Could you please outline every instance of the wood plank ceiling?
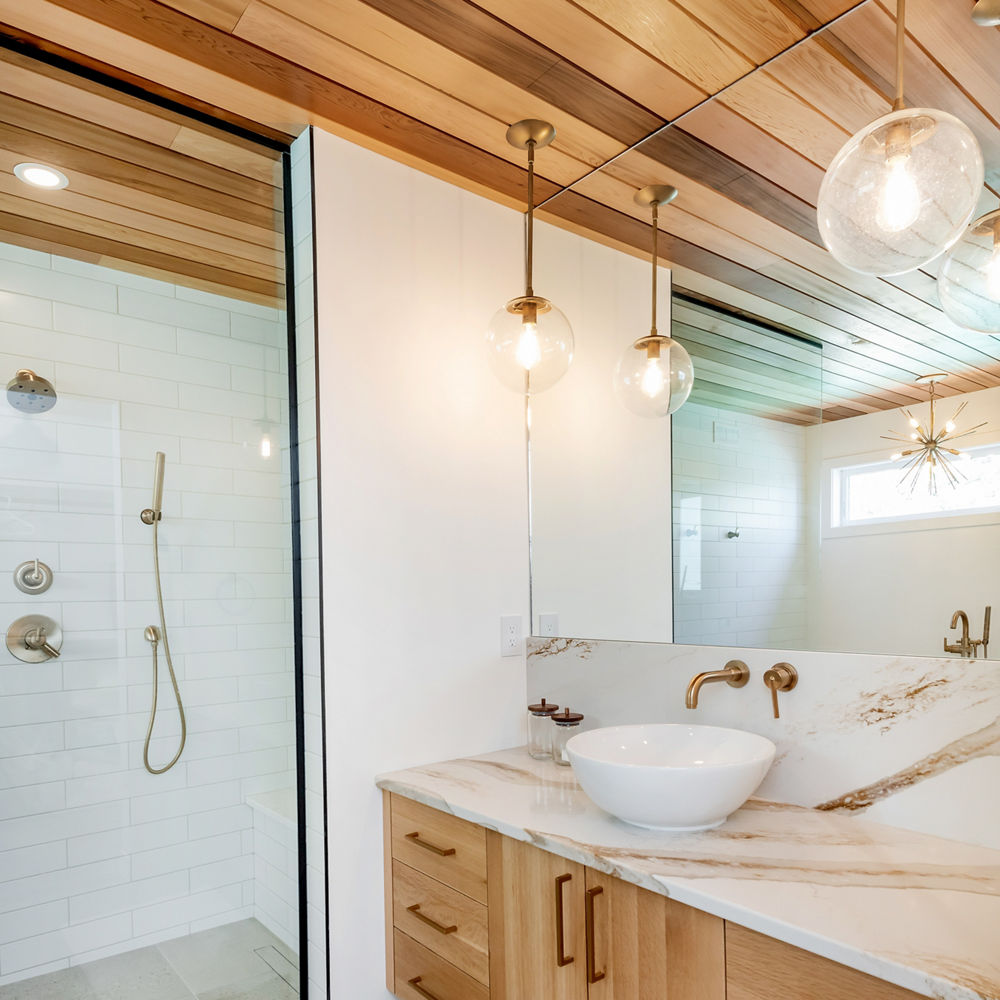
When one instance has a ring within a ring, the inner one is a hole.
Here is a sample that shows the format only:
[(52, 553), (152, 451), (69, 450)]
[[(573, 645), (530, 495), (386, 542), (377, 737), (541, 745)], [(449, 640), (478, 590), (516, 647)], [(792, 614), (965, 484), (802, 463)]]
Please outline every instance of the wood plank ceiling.
[[(0, 50), (0, 237), (2, 241), (135, 272), (242, 299), (273, 305), (283, 304), (283, 230), (280, 152), (54, 67), (9, 50)], [(69, 187), (54, 191), (31, 187), (12, 175), (14, 164), (26, 161), (55, 165), (69, 177)]]
[[(890, 0), (477, 0), (32, 0), (0, 0), (1, 31), (175, 97), (210, 105), (222, 114), (293, 134), (308, 121), (509, 204), (524, 205), (523, 155), (505, 145), (505, 126), (520, 117), (544, 117), (557, 125), (557, 141), (539, 157), (541, 217), (631, 252), (645, 253), (649, 243), (647, 216), (631, 202), (634, 189), (653, 182), (674, 183), (682, 194), (662, 216), (664, 262), (673, 267), (675, 288), (813, 338), (824, 345), (824, 404), (827, 420), (925, 399), (912, 380), (928, 370), (949, 372), (943, 394), (1000, 385), (1000, 339), (959, 329), (938, 308), (933, 268), (888, 280), (856, 275), (837, 264), (820, 244), (814, 208), (824, 169), (850, 133), (891, 107), (895, 20)], [(969, 16), (974, 0), (910, 0), (907, 15), (907, 100), (953, 112), (976, 132), (988, 165), (981, 210), (997, 207), (1000, 177), (1000, 30), (974, 27)]]

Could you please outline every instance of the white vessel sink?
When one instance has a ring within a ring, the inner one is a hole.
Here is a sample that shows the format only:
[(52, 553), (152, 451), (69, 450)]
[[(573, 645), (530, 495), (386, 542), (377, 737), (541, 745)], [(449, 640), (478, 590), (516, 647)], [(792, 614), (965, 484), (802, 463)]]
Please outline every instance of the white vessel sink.
[(677, 724), (611, 726), (582, 733), (567, 741), (567, 752), (581, 787), (598, 806), (628, 823), (655, 830), (688, 832), (713, 828), (720, 825), (754, 793), (768, 771), (775, 755), (775, 743), (758, 735), (728, 728)]

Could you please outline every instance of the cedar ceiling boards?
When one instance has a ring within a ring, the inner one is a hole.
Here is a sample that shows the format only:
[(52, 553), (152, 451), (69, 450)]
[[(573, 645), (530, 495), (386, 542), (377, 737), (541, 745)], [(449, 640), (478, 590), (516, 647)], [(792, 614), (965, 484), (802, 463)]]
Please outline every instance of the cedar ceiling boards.
[[(504, 143), (505, 125), (521, 117), (543, 117), (557, 125), (557, 140), (538, 157), (540, 217), (632, 253), (645, 254), (649, 245), (648, 217), (631, 202), (634, 189), (654, 182), (678, 185), (681, 197), (661, 215), (663, 260), (674, 268), (674, 287), (823, 342), (824, 417), (832, 419), (926, 398), (912, 381), (925, 371), (948, 371), (944, 394), (1000, 385), (1000, 340), (954, 327), (938, 309), (933, 266), (890, 280), (855, 275), (834, 262), (817, 236), (815, 205), (824, 170), (850, 133), (891, 107), (895, 10), (891, 0), (434, 0), (24, 0), (0, 0), (0, 18), (12, 35), (27, 35), (74, 58), (273, 129), (294, 133), (308, 121), (512, 206), (524, 206), (524, 155)], [(907, 100), (953, 112), (976, 132), (988, 163), (982, 211), (996, 206), (1000, 180), (1000, 30), (976, 28), (968, 17), (974, 0), (908, 0)]]
[[(10, 51), (0, 50), (0, 240), (68, 256), (268, 305), (280, 305), (283, 300), (283, 233), (280, 158), (276, 152)], [(56, 165), (71, 179), (68, 189), (47, 192), (27, 186), (12, 176), (11, 167), (24, 160)]]

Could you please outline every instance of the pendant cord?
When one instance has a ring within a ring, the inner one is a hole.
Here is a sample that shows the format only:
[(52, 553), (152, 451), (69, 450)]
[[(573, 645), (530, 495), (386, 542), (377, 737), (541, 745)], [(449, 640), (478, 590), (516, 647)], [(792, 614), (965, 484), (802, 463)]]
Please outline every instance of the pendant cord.
[(657, 281), (658, 259), (658, 203), (654, 202), (652, 208), (653, 243), (652, 254), (652, 295), (651, 336), (657, 336)]
[(905, 6), (906, 0), (897, 0), (896, 23), (896, 92), (893, 104), (893, 111), (904, 110), (904, 55), (905, 33)]
[(535, 139), (529, 139), (527, 144), (528, 156), (528, 199), (525, 265), (525, 278), (526, 296), (533, 296), (532, 278), (533, 262), (533, 221), (534, 199), (534, 165)]

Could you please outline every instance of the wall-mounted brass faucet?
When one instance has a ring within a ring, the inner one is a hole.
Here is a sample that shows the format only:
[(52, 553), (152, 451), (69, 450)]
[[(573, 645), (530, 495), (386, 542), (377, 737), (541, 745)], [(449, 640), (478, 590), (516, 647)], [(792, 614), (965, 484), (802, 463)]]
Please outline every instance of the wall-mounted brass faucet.
[(984, 619), (983, 634), (981, 639), (971, 639), (969, 633), (969, 619), (967, 613), (963, 610), (957, 610), (952, 617), (950, 628), (955, 629), (960, 621), (962, 629), (960, 640), (955, 643), (949, 643), (946, 637), (943, 642), (943, 648), (945, 652), (958, 654), (964, 658), (977, 658), (980, 647), (984, 658), (988, 656), (988, 646), (990, 629), (991, 607), (986, 605)]
[(686, 693), (685, 702), (687, 709), (696, 709), (698, 705), (698, 698), (701, 687), (706, 683), (725, 681), (731, 686), (737, 688), (745, 686), (749, 682), (750, 673), (746, 664), (739, 660), (730, 660), (722, 670), (711, 671), (700, 673), (693, 678), (689, 684)]

